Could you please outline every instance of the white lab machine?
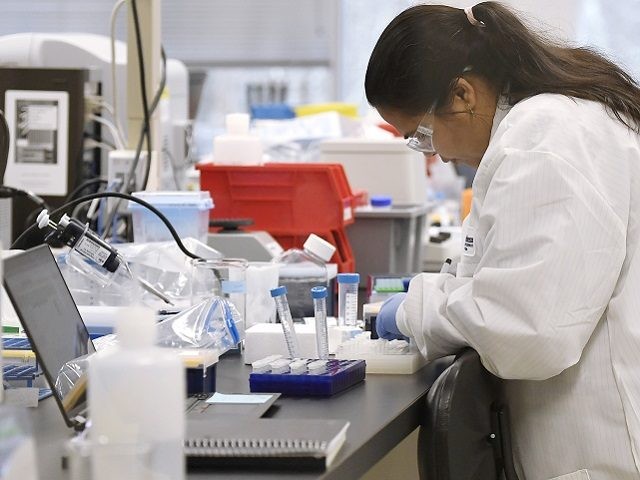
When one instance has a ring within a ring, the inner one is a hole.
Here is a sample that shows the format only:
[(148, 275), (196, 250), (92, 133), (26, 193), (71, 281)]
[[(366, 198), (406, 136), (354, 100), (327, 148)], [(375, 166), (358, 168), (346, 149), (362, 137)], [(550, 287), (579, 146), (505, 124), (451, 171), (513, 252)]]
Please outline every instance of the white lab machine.
[[(109, 37), (84, 33), (20, 33), (0, 37), (0, 67), (85, 68), (92, 71), (93, 80), (98, 80), (101, 84), (103, 98), (110, 104), (117, 104), (118, 116), (121, 124), (126, 126), (127, 114), (127, 47), (125, 42), (115, 41), (115, 57), (117, 92), (118, 99), (112, 99), (111, 54)], [(169, 93), (169, 115), (171, 124), (166, 127), (163, 135), (167, 140), (166, 144), (175, 165), (183, 165), (185, 158), (185, 148), (188, 124), (189, 81), (187, 67), (181, 62), (174, 59), (167, 59), (167, 89)], [(107, 161), (106, 155), (103, 159), (103, 172)]]
[(370, 196), (377, 195), (390, 195), (395, 205), (406, 204), (421, 205), (427, 202), (426, 164), (423, 155), (407, 148), (405, 140), (397, 138), (385, 139), (350, 138), (338, 138), (324, 141), (320, 143), (320, 161), (324, 163), (339, 163), (343, 165), (352, 190), (366, 190)]

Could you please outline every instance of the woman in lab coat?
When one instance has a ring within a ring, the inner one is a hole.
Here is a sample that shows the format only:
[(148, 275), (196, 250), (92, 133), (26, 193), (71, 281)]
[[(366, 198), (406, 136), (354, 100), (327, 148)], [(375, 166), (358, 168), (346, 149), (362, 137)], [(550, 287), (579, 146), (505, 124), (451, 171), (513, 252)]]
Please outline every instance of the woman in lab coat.
[(451, 273), (417, 275), (412, 281), (405, 297), (394, 297), (382, 308), (378, 321), (379, 334), (387, 338), (410, 336), (429, 359), (451, 354), (469, 345), (479, 353), (486, 369), (505, 380), (518, 474), (525, 480), (640, 480), (640, 88), (621, 68), (588, 49), (568, 48), (546, 40), (526, 27), (509, 9), (489, 1), (464, 10), (434, 5), (415, 6), (400, 14), (383, 32), (371, 55), (365, 82), (368, 101), (409, 140), (409, 146), (427, 154), (438, 152), (444, 161), (476, 166), (471, 213), (464, 222), (461, 261)]

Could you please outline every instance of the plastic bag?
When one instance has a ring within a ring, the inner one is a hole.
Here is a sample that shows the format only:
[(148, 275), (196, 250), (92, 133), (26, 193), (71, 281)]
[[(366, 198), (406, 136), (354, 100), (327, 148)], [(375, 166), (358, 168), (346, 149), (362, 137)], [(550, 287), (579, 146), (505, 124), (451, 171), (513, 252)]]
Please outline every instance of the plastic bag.
[[(191, 259), (182, 252), (174, 241), (169, 242), (155, 242), (139, 244), (122, 244), (117, 246), (119, 253), (126, 261), (118, 270), (118, 277), (106, 286), (89, 271), (77, 268), (68, 262), (68, 253), (57, 255), (57, 261), (67, 284), (77, 305), (88, 306), (128, 306), (139, 302), (153, 309), (165, 309), (169, 305), (157, 296), (141, 287), (138, 282), (142, 280), (165, 296), (171, 303), (171, 307), (191, 306), (191, 280), (192, 276)], [(201, 257), (214, 259), (221, 258), (223, 254), (192, 238), (187, 238), (182, 241), (188, 250)]]
[[(177, 314), (172, 315), (158, 323), (157, 345), (162, 347), (204, 349), (214, 349), (221, 354), (237, 345), (244, 337), (243, 323), (239, 313), (233, 304), (227, 299), (216, 297), (212, 297), (193, 306)], [(93, 341), (97, 352), (112, 348), (118, 344), (117, 334), (108, 334)]]
[(182, 348), (197, 348), (216, 349), (220, 354), (236, 346), (244, 336), (243, 323), (240, 315), (233, 303), (226, 299), (218, 297), (212, 297), (197, 304), (190, 308), (163, 321), (158, 324), (158, 345), (163, 347)]
[(62, 400), (63, 407), (70, 417), (73, 417), (86, 407), (87, 378), (87, 374), (89, 366), (89, 359), (92, 354), (87, 354), (65, 363), (60, 369), (56, 377), (55, 383), (52, 387), (58, 392), (59, 396)]

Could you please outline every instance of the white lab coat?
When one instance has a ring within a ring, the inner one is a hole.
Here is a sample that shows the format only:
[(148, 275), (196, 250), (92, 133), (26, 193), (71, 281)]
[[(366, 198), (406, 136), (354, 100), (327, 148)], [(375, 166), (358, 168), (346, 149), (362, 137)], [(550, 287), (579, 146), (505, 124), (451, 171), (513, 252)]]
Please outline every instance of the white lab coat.
[(541, 94), (520, 102), (507, 113), (497, 112), (490, 143), (474, 179), (472, 209), (463, 226), (464, 249), (456, 275), (421, 275), (412, 280), (407, 297), (396, 314), (399, 330), (415, 339), (423, 354), (431, 359), (453, 353), (468, 345), (478, 351), (487, 370), (506, 380), (517, 468), (521, 480), (640, 480), (640, 137), (610, 116), (600, 104), (551, 94)]

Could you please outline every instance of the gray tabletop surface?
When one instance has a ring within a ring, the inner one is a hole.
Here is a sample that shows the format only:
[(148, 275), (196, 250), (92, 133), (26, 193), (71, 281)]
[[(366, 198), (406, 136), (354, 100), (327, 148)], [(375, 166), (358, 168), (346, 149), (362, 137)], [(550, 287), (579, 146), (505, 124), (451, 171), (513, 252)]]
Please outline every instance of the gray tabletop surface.
[[(346, 441), (330, 468), (323, 472), (227, 470), (216, 472), (205, 471), (191, 472), (186, 477), (190, 479), (272, 479), (290, 478), (303, 479), (355, 479), (363, 474), (420, 424), (420, 418), (424, 411), (424, 401), (429, 387), (448, 363), (450, 359), (443, 359), (428, 365), (413, 375), (368, 375), (365, 381), (329, 398), (292, 397), (281, 397), (267, 415), (277, 418), (299, 418), (344, 419), (350, 422)], [(37, 409), (30, 409), (37, 449), (40, 477), (50, 480), (65, 479), (69, 476), (62, 469), (61, 457), (64, 451), (64, 442), (72, 436), (71, 430), (67, 428), (53, 399), (49, 398), (41, 403)], [(248, 393), (248, 376), (251, 368), (244, 365), (240, 356), (227, 356), (219, 361), (217, 376), (217, 390), (226, 393)]]

